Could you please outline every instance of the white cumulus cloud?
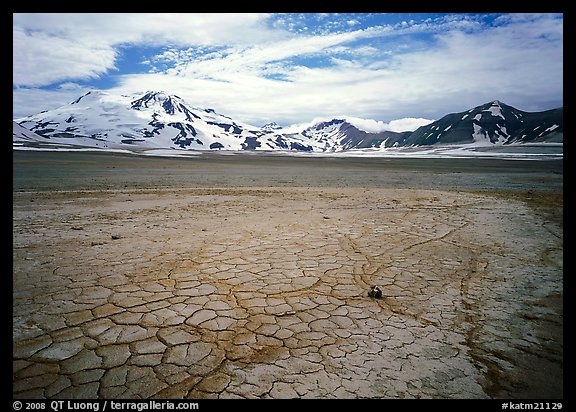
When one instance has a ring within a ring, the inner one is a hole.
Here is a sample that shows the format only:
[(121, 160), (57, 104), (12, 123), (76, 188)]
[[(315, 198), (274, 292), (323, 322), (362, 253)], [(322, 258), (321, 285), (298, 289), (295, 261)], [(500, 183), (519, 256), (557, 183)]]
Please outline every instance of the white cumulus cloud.
[(112, 47), (105, 45), (95, 45), (87, 48), (82, 42), (67, 38), (56, 37), (40, 32), (30, 32), (16, 28), (13, 32), (13, 85), (40, 86), (71, 79), (83, 80), (97, 77), (114, 68), (114, 64), (116, 52)]
[(384, 131), (402, 132), (407, 131), (415, 131), (418, 127), (426, 125), (433, 122), (433, 120), (422, 118), (417, 118), (409, 117), (393, 120), (387, 123), (382, 121), (377, 121), (370, 119), (365, 119), (353, 117), (347, 117), (346, 120), (359, 129), (367, 132), (376, 133)]

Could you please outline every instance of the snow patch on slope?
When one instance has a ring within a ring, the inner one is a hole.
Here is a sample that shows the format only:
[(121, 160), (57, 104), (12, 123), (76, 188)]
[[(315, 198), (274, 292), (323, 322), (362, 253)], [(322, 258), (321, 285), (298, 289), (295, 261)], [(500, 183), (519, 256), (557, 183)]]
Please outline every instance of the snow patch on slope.
[(505, 118), (502, 113), (502, 109), (500, 105), (499, 101), (494, 101), (490, 107), (486, 110), (483, 111), (486, 112), (490, 112), (491, 115), (495, 117), (500, 117), (505, 120)]
[(488, 135), (488, 134), (481, 126), (474, 123), (473, 126), (474, 130), (472, 136), (474, 140), (474, 143), (480, 145), (490, 145), (492, 144)]

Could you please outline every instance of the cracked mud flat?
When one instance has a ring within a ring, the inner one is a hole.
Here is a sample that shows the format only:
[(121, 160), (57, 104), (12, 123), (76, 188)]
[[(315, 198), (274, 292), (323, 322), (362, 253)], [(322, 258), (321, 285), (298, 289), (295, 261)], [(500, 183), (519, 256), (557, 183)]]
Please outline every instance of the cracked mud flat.
[[(476, 192), (390, 188), (283, 187), (122, 189), (123, 190), (15, 191), (13, 197), (13, 389), (14, 398), (355, 398), (359, 397), (408, 398), (561, 398), (563, 394), (562, 196), (538, 193)], [(371, 299), (366, 295), (372, 284), (383, 289), (383, 300)]]

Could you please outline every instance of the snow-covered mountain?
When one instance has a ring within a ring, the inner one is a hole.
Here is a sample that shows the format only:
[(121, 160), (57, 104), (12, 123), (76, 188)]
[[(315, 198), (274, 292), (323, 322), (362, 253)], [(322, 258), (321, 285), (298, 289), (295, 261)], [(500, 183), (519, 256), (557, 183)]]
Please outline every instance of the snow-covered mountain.
[(498, 101), (490, 102), (464, 112), (449, 114), (436, 121), (412, 131), (402, 132), (385, 131), (377, 133), (364, 131), (344, 119), (322, 121), (298, 131), (289, 131), (272, 122), (260, 127), (238, 122), (211, 109), (192, 107), (177, 96), (161, 92), (150, 91), (142, 95), (121, 95), (91, 90), (68, 105), (16, 120), (13, 130), (13, 141), (19, 144), (32, 144), (70, 145), (87, 147), (136, 149), (163, 148), (203, 150), (284, 150), (326, 152), (340, 152), (352, 149), (457, 144), (496, 145), (520, 142), (563, 141), (563, 108), (539, 112), (524, 112)]
[(276, 131), (282, 129), (282, 127), (275, 122), (270, 122), (261, 127), (262, 130), (268, 132)]
[(342, 119), (333, 119), (333, 120), (318, 123), (303, 130), (300, 135), (308, 138), (320, 146), (323, 151), (329, 151), (333, 152), (342, 151), (353, 149), (372, 148), (397, 146), (402, 145), (411, 132), (398, 132), (386, 131), (375, 133), (367, 132), (358, 128), (346, 120)]
[(270, 150), (291, 148), (292, 144), (303, 145), (297, 136), (293, 138), (279, 138), (258, 127), (235, 121), (210, 109), (205, 109), (189, 106), (180, 97), (162, 92), (149, 91), (143, 95), (120, 95), (99, 91), (91, 91), (68, 104), (58, 108), (16, 120), (19, 125), (41, 136), (42, 143), (71, 144), (88, 147), (111, 148), (171, 148), (205, 150), (211, 149), (240, 150), (266, 149)]

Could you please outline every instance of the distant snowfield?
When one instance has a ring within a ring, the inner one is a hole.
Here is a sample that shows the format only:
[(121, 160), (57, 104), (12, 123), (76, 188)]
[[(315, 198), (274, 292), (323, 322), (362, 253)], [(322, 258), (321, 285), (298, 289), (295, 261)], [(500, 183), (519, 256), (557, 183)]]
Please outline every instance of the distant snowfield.
[(71, 148), (31, 147), (14, 142), (12, 150), (74, 152), (102, 152), (119, 153), (144, 156), (174, 157), (185, 158), (206, 154), (219, 156), (224, 155), (247, 155), (315, 157), (333, 157), (344, 158), (351, 157), (356, 158), (363, 157), (386, 158), (492, 158), (522, 160), (540, 160), (563, 159), (563, 143), (543, 143), (499, 145), (490, 146), (475, 144), (454, 145), (423, 147), (414, 147), (362, 149), (356, 149), (340, 152), (325, 152), (275, 151), (258, 150), (254, 151), (211, 151), (168, 149), (142, 149), (136, 150), (118, 149), (82, 148)]
[(504, 146), (500, 145), (493, 145), (489, 146), (482, 144), (470, 143), (472, 144), (458, 145), (409, 148), (405, 147), (399, 148), (390, 148), (382, 150), (354, 150), (349, 153), (338, 153), (335, 155), (387, 157), (400, 157), (404, 158), (408, 157), (421, 158), (493, 158), (523, 160), (530, 160), (541, 159), (546, 160), (563, 158), (563, 145), (559, 143), (523, 144), (513, 144)]
[(488, 146), (475, 143), (464, 145), (437, 146), (422, 148), (424, 147), (410, 147), (379, 149), (355, 149), (344, 152), (328, 153), (293, 153), (294, 155), (302, 156), (358, 157), (403, 158), (493, 158), (517, 160), (540, 160), (563, 159), (563, 144), (559, 143), (524, 144), (501, 146)]

